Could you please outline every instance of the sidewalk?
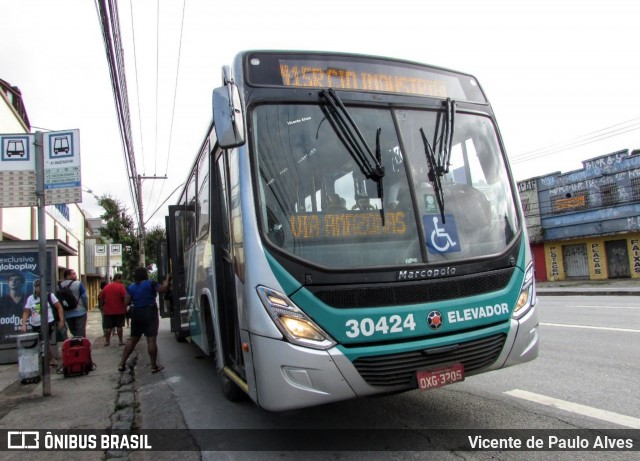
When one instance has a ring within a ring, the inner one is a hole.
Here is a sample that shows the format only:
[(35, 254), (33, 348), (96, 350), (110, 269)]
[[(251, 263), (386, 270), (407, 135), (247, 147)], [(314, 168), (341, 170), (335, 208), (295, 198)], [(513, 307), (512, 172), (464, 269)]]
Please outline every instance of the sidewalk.
[(615, 279), (599, 281), (591, 280), (568, 280), (552, 282), (553, 281), (536, 282), (536, 289), (538, 296), (588, 296), (592, 295), (605, 296), (640, 296), (640, 279)]
[[(92, 358), (98, 368), (87, 375), (66, 378), (51, 368), (50, 383), (51, 395), (44, 397), (42, 382), (35, 384), (20, 384), (18, 364), (0, 364), (0, 429), (9, 430), (58, 429), (80, 429), (103, 430), (110, 429), (129, 430), (133, 428), (148, 429), (178, 429), (184, 427), (181, 413), (172, 397), (163, 373), (152, 374), (144, 338), (137, 346), (129, 361), (135, 367), (122, 374), (117, 369), (124, 347), (118, 345), (118, 337), (112, 338), (110, 346), (105, 347), (102, 332), (100, 312), (96, 310), (88, 312), (87, 337), (92, 341)], [(67, 451), (43, 452), (7, 451), (2, 453), (3, 460), (45, 460), (49, 461), (121, 459), (125, 460), (172, 459), (169, 452), (106, 452), (95, 451), (73, 452)], [(196, 453), (181, 454), (182, 459), (191, 459)], [(125, 328), (125, 342), (130, 331)]]

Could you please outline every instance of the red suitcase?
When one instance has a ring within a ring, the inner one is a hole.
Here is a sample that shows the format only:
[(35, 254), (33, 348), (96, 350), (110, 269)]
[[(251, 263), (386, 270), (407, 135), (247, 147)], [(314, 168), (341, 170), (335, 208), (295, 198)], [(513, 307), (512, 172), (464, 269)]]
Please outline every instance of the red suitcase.
[(94, 364), (91, 357), (91, 343), (87, 338), (79, 337), (73, 337), (64, 341), (62, 348), (63, 372), (65, 377), (77, 375), (87, 374), (94, 369)]

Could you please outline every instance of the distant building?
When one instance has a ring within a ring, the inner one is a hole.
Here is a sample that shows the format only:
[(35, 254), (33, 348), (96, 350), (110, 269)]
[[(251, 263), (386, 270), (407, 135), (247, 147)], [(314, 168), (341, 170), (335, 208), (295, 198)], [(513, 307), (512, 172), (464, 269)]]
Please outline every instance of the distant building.
[(518, 182), (519, 189), (534, 258), (537, 280), (550, 280), (581, 279), (602, 280), (618, 278), (640, 278), (640, 150), (623, 150), (584, 161), (582, 169), (565, 173), (558, 172)]
[(0, 90), (2, 94), (2, 98), (4, 103), (0, 109), (0, 127), (4, 129), (0, 132), (5, 132), (4, 128), (14, 126), (15, 128), (10, 131), (5, 131), (8, 133), (24, 132), (26, 133), (30, 132), (31, 128), (22, 97), (21, 92), (18, 87), (10, 85), (7, 81), (0, 79)]

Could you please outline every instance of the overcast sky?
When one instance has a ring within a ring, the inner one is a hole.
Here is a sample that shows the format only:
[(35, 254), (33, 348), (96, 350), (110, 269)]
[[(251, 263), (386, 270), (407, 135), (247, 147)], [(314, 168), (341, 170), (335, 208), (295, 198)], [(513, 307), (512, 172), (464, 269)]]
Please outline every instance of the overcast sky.
[[(144, 180), (143, 187), (145, 220), (184, 180), (211, 119), (211, 90), (220, 85), (221, 66), (230, 64), (237, 51), (248, 49), (302, 49), (352, 52), (397, 57), (471, 73), (478, 79), (493, 106), (517, 180), (580, 168), (583, 160), (624, 149), (640, 148), (640, 43), (638, 25), (640, 2), (627, 0), (489, 0), (424, 0), (364, 1), (326, 0), (319, 2), (249, 0), (242, 1), (186, 0), (182, 33), (183, 0), (175, 0), (153, 0), (126, 0), (118, 2), (138, 174), (168, 176), (167, 180)], [(33, 129), (80, 129), (83, 185), (99, 195), (109, 193), (133, 211), (102, 37), (94, 0), (0, 0), (0, 78), (20, 88)], [(95, 215), (100, 214), (93, 198), (86, 194), (83, 206)], [(163, 225), (164, 207), (149, 222)], [(177, 193), (167, 203), (175, 203)]]

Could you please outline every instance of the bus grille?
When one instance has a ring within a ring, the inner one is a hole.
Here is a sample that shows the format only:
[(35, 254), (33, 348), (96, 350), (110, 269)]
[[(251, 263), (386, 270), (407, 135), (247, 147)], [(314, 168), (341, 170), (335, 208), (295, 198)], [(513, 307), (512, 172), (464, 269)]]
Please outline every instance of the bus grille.
[[(498, 357), (505, 343), (507, 335), (503, 333), (459, 344), (453, 351), (450, 346), (431, 350), (427, 349), (395, 354), (365, 357), (354, 360), (354, 365), (364, 380), (370, 385), (380, 387), (390, 387), (394, 386), (417, 387), (416, 372), (422, 370), (433, 369), (456, 363), (464, 363), (465, 375), (471, 372), (492, 364)], [(438, 349), (447, 349), (439, 353)]]
[(395, 283), (383, 286), (351, 287), (306, 287), (320, 299), (328, 305), (337, 308), (352, 308), (416, 304), (466, 297), (496, 291), (504, 288), (509, 282), (515, 268), (508, 268), (494, 271), (455, 277), (451, 277), (435, 280), (422, 281), (403, 283)]

